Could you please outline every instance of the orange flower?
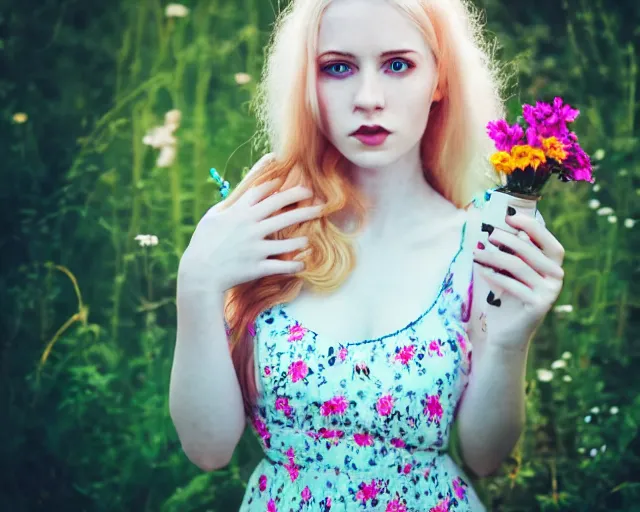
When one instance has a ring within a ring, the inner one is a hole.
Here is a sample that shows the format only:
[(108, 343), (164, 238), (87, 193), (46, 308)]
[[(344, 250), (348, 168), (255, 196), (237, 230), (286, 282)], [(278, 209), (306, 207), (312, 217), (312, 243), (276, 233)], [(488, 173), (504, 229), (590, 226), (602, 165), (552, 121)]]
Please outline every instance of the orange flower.
[(497, 171), (506, 174), (511, 174), (514, 169), (514, 162), (512, 157), (509, 153), (502, 151), (493, 154), (490, 158), (491, 162)]
[(560, 141), (554, 136), (548, 138), (542, 139), (542, 144), (545, 155), (549, 158), (562, 162), (567, 158), (567, 154), (564, 148), (564, 144)]
[(541, 164), (546, 162), (546, 157), (542, 149), (533, 147), (529, 145), (515, 145), (511, 151), (511, 156), (515, 163), (515, 168), (524, 169), (529, 166), (532, 166), (536, 171)]

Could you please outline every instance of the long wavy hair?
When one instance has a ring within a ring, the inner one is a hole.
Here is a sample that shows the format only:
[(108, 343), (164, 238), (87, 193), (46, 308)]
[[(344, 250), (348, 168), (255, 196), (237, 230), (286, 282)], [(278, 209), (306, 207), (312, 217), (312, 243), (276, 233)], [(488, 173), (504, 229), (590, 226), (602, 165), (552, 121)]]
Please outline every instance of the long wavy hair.
[[(317, 70), (316, 57), (318, 33), (322, 15), (332, 0), (292, 0), (277, 18), (267, 52), (267, 58), (254, 104), (259, 124), (258, 137), (267, 142), (275, 157), (261, 172), (248, 175), (232, 192), (221, 207), (228, 207), (250, 188), (276, 178), (283, 179), (281, 191), (301, 184), (312, 189), (314, 199), (299, 202), (296, 206), (306, 206), (320, 202), (328, 203), (322, 217), (291, 226), (266, 238), (276, 240), (308, 236), (311, 253), (305, 260), (306, 268), (298, 274), (269, 276), (236, 286), (226, 291), (224, 314), (229, 327), (232, 358), (242, 390), (246, 414), (251, 413), (257, 397), (254, 361), (254, 321), (263, 310), (294, 299), (299, 293), (305, 281), (317, 293), (328, 293), (337, 290), (357, 264), (352, 241), (367, 221), (367, 201), (348, 178), (349, 163), (322, 133), (319, 104), (316, 90)], [(435, 56), (443, 98), (433, 105), (421, 144), (421, 153), (425, 177), (432, 187), (459, 208), (464, 208), (475, 195), (489, 186), (492, 179), (486, 158), (493, 149), (485, 131), (487, 123), (504, 115), (503, 109), (501, 72), (493, 58), (495, 46), (482, 39), (482, 18), (472, 5), (463, 0), (388, 0), (416, 23)], [(327, 219), (329, 215), (344, 209), (347, 204), (355, 216), (357, 230), (352, 234), (343, 232)], [(276, 256), (290, 261), (298, 252)]]

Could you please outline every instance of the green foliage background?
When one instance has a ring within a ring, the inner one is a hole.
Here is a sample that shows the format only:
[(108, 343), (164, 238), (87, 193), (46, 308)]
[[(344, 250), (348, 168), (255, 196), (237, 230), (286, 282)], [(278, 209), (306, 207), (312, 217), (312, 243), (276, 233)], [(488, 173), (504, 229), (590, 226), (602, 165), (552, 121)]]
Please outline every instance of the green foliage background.
[[(185, 18), (167, 18), (161, 1), (3, 0), (0, 12), (0, 109), (0, 220), (0, 323), (0, 420), (0, 509), (15, 512), (47, 510), (92, 511), (232, 511), (238, 508), (248, 476), (260, 457), (259, 446), (248, 432), (229, 467), (204, 474), (185, 458), (168, 414), (168, 384), (175, 337), (175, 281), (179, 258), (198, 220), (220, 197), (207, 172), (213, 165), (234, 185), (261, 154), (251, 152), (255, 122), (248, 108), (263, 61), (263, 51), (278, 4), (278, 0), (192, 0)], [(633, 0), (568, 0), (513, 3), (502, 0), (476, 1), (487, 13), (487, 28), (501, 43), (500, 57), (512, 64), (513, 78), (509, 106), (514, 115), (523, 103), (560, 96), (583, 112), (575, 127), (587, 152), (595, 156), (597, 185), (551, 183), (541, 208), (550, 229), (566, 247), (566, 279), (559, 305), (572, 305), (573, 312), (550, 314), (536, 339), (528, 374), (528, 424), (519, 446), (498, 475), (475, 483), (491, 510), (640, 510), (640, 383), (638, 227), (631, 221), (639, 216), (638, 71), (640, 4)], [(143, 143), (143, 138), (172, 108), (181, 111), (176, 160), (168, 167), (157, 166), (158, 150)], [(134, 236), (156, 234), (160, 244), (141, 248)], [(539, 368), (553, 371), (551, 382), (537, 379)], [(253, 80), (238, 85), (235, 73), (247, 73)]]

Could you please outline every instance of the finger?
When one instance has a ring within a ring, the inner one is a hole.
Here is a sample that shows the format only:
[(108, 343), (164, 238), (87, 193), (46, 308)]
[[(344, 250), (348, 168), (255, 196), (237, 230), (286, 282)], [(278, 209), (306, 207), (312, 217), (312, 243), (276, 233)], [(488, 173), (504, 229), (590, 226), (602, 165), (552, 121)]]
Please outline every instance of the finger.
[(518, 236), (496, 228), (488, 238), (489, 241), (500, 248), (500, 250), (508, 254), (512, 253), (520, 258), (542, 276), (551, 276), (559, 279), (564, 277), (558, 273), (558, 265), (550, 259), (539, 249)]
[(533, 304), (535, 300), (535, 294), (533, 290), (516, 280), (498, 273), (487, 268), (481, 268), (480, 272), (488, 282), (495, 285), (511, 295), (528, 304)]
[(259, 246), (260, 253), (264, 257), (284, 254), (307, 248), (309, 243), (308, 237), (304, 236), (295, 238), (282, 240), (264, 240)]
[(564, 249), (562, 245), (545, 226), (536, 219), (526, 215), (517, 214), (515, 215), (506, 217), (506, 223), (517, 229), (524, 231), (529, 237), (541, 250), (545, 255), (561, 266), (564, 258)]
[(253, 207), (252, 215), (254, 215), (257, 220), (261, 220), (289, 205), (313, 197), (313, 192), (309, 189), (302, 186), (296, 186), (294, 187), (274, 194), (262, 200)]
[(243, 194), (238, 202), (242, 202), (251, 207), (258, 203), (268, 195), (274, 192), (282, 185), (282, 178), (275, 178), (275, 179), (267, 181), (256, 186), (251, 187)]
[(518, 256), (498, 251), (492, 251), (488, 253), (486, 251), (476, 250), (474, 261), (483, 265), (501, 271), (507, 271), (516, 279), (520, 281), (529, 287), (533, 287), (540, 284), (544, 278)]
[(295, 224), (314, 219), (322, 215), (325, 205), (315, 206), (303, 207), (292, 210), (261, 221), (258, 224), (258, 234), (263, 237)]
[(271, 275), (294, 274), (301, 272), (305, 267), (305, 263), (298, 261), (288, 261), (276, 259), (265, 259), (258, 264), (258, 271), (260, 275), (259, 277), (263, 277)]

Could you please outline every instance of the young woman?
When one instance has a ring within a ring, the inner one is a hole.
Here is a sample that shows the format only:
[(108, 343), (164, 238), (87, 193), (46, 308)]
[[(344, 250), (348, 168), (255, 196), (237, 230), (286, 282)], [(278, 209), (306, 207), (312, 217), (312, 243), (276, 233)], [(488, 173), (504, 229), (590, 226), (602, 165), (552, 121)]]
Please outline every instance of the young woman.
[[(497, 74), (479, 34), (479, 24), (462, 0), (294, 0), (277, 22), (259, 95), (261, 124), (274, 152), (260, 161), (226, 200), (210, 210), (199, 224), (180, 264), (177, 295), (178, 333), (170, 386), (170, 411), (186, 455), (203, 470), (214, 470), (228, 464), (248, 419), (264, 446), (265, 456), (249, 480), (241, 511), (484, 511), (467, 478), (447, 453), (452, 423), (458, 421), (462, 456), (470, 470), (482, 477), (496, 470), (515, 445), (524, 423), (524, 376), (529, 342), (562, 288), (563, 248), (538, 219), (516, 214), (505, 219), (526, 237), (482, 226), (503, 251), (489, 252), (477, 244), (482, 222), (482, 203), (469, 201), (487, 188), (485, 160), (492, 148), (484, 126), (502, 115)], [(506, 291), (499, 303), (477, 294), (493, 284)]]

